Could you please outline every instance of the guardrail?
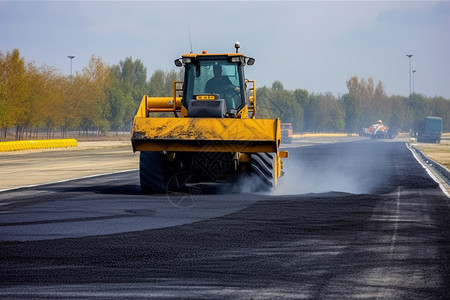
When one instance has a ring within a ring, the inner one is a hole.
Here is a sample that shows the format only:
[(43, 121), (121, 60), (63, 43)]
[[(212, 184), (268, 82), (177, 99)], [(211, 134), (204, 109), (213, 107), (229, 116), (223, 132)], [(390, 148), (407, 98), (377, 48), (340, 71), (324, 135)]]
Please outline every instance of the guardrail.
[(58, 148), (75, 147), (79, 146), (77, 140), (73, 139), (56, 139), (54, 140), (30, 140), (22, 141), (4, 142), (0, 142), (0, 152), (18, 151), (23, 150), (45, 149), (52, 148)]
[(411, 144), (411, 148), (413, 148), (416, 153), (420, 155), (422, 159), (436, 171), (443, 177), (444, 177), (447, 182), (450, 182), (450, 170), (448, 169), (444, 166), (426, 156), (423, 152), (416, 147), (412, 145)]

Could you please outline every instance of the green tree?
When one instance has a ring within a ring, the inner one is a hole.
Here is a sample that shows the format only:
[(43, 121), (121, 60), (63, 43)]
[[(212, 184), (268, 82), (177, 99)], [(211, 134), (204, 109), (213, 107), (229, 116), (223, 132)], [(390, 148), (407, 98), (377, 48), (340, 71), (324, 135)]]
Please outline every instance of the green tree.
[(407, 106), (406, 102), (406, 98), (402, 96), (392, 96), (388, 99), (391, 103), (390, 106), (392, 110), (391, 116), (388, 122), (390, 129), (397, 131), (398, 130), (404, 131), (408, 132), (411, 128), (411, 125), (413, 121), (412, 110)]
[(271, 97), (271, 93), (270, 89), (265, 86), (256, 89), (256, 117), (259, 118), (274, 118), (273, 111), (275, 110), (272, 108)]
[(150, 78), (149, 83), (149, 88), (148, 95), (152, 97), (158, 97), (167, 96), (169, 95), (165, 94), (166, 90), (165, 85), (165, 72), (162, 70), (156, 70), (152, 75)]
[(302, 108), (298, 102), (294, 97), (292, 92), (285, 89), (280, 81), (274, 81), (270, 89), (264, 86), (260, 88), (257, 88), (256, 92), (257, 118), (280, 118), (281, 122), (286, 123), (292, 123), (294, 130), (299, 131), (301, 128), (303, 121), (303, 112)]
[(107, 90), (108, 96), (108, 100), (110, 108), (108, 119), (111, 124), (111, 128), (114, 130), (124, 130), (129, 129), (132, 121), (132, 109), (129, 107), (136, 107), (135, 102), (131, 94), (131, 91), (122, 85), (126, 85), (118, 79), (114, 78), (110, 88)]
[(272, 94), (271, 99), (278, 112), (278, 116), (283, 123), (292, 123), (294, 131), (300, 131), (302, 127), (303, 121), (303, 111), (301, 106), (295, 98), (292, 92), (284, 89), (283, 84), (279, 81), (275, 81), (272, 86)]
[(431, 114), (430, 105), (429, 101), (422, 95), (414, 93), (409, 96), (406, 100), (407, 105), (411, 111), (413, 121), (411, 125), (412, 128), (417, 128), (419, 123), (423, 120), (425, 119), (425, 117)]
[[(173, 83), (176, 81), (183, 81), (183, 77), (181, 76), (185, 73), (183, 71), (177, 72), (173, 70), (167, 72), (162, 70), (156, 70), (152, 75), (150, 79), (148, 84), (149, 88), (148, 95), (151, 97), (173, 97)], [(160, 113), (152, 113), (152, 116), (159, 117), (169, 117), (173, 116), (173, 113), (162, 112)]]
[(345, 131), (349, 133), (361, 132), (363, 130), (360, 126), (360, 120), (361, 116), (360, 105), (358, 101), (353, 94), (345, 94), (341, 99), (341, 105), (345, 113)]
[(311, 131), (312, 117), (312, 97), (310, 97), (309, 93), (307, 90), (303, 89), (296, 89), (293, 93), (296, 100), (302, 108), (303, 114), (303, 121), (301, 125), (301, 130), (307, 131)]
[(130, 90), (126, 91), (131, 94), (136, 106), (136, 110), (140, 103), (143, 96), (147, 93), (148, 89), (147, 76), (147, 70), (142, 61), (138, 59), (133, 61), (132, 57), (128, 57), (124, 61), (119, 62), (120, 70), (120, 77), (121, 81), (125, 83)]
[(342, 132), (345, 126), (344, 121), (344, 112), (342, 108), (335, 97), (329, 93), (324, 94), (318, 94), (320, 95), (311, 94), (310, 97), (311, 98), (309, 108), (311, 116), (310, 122), (308, 125), (309, 131), (320, 132)]
[(172, 70), (167, 72), (160, 69), (154, 72), (151, 77), (149, 81), (149, 88), (148, 95), (155, 97), (169, 97), (173, 95), (173, 81), (181, 81), (183, 80), (181, 71), (178, 73), (174, 70)]
[(429, 100), (431, 101), (430, 106), (431, 115), (436, 116), (443, 118), (443, 131), (445, 132), (449, 132), (450, 130), (450, 100), (444, 99), (446, 98), (436, 96)]
[(107, 91), (108, 95), (108, 100), (110, 108), (108, 119), (111, 124), (113, 130), (130, 130), (133, 119), (143, 97), (148, 92), (147, 74), (147, 70), (140, 59), (134, 60), (130, 57), (127, 57), (124, 61), (120, 61), (118, 65), (114, 65), (111, 69), (112, 81), (111, 88)]
[(293, 97), (300, 107), (302, 111), (302, 116), (301, 121), (298, 122), (296, 129), (298, 131), (304, 130), (305, 126), (305, 123), (309, 121), (307, 111), (309, 95), (308, 91), (304, 89), (297, 89), (293, 91)]

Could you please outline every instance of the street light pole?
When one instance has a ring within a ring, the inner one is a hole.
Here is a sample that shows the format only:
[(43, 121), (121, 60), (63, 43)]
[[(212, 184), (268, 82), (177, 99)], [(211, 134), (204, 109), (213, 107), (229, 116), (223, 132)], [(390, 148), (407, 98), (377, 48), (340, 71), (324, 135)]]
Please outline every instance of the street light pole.
[(412, 92), (415, 93), (414, 84), (414, 77), (416, 70), (413, 70), (412, 73)]
[(410, 54), (405, 55), (409, 58), (409, 96), (411, 96), (411, 57), (414, 55)]
[(75, 56), (67, 56), (70, 60), (70, 75), (72, 78), (72, 61)]

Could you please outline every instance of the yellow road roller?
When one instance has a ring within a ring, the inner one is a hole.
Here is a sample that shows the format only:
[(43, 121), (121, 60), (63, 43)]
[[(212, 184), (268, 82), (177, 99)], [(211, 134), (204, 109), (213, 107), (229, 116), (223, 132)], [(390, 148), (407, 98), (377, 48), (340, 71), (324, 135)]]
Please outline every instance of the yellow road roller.
[[(281, 140), (280, 119), (256, 119), (255, 82), (245, 78), (244, 67), (254, 65), (255, 59), (239, 53), (240, 43), (235, 42), (235, 52), (229, 53), (211, 54), (204, 51), (200, 54), (188, 53), (175, 60), (175, 66), (184, 68), (184, 82), (173, 82), (173, 95), (169, 97), (154, 97), (144, 96), (134, 120), (131, 139), (133, 151), (140, 151), (140, 185), (143, 193), (165, 193), (169, 191), (183, 191), (187, 186), (204, 183), (231, 183), (242, 182), (242, 178), (252, 178), (251, 184), (254, 191), (271, 189), (277, 186), (277, 179), (283, 175), (281, 158), (288, 158), (288, 152), (279, 150)], [(160, 117), (162, 111), (168, 117)]]

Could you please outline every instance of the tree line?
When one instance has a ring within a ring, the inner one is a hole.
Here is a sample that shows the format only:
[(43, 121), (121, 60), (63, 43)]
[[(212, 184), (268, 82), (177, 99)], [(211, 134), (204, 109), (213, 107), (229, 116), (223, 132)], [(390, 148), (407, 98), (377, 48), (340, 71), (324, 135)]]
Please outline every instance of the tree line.
[(8, 129), (15, 128), (15, 140), (35, 138), (44, 131), (47, 138), (57, 137), (67, 137), (69, 131), (78, 131), (80, 135), (86, 135), (90, 132), (103, 133), (110, 131), (130, 131), (133, 119), (136, 113), (142, 98), (145, 94), (156, 96), (172, 95), (172, 81), (181, 79), (181, 72), (157, 70), (147, 81), (147, 69), (139, 59), (135, 60), (129, 57), (115, 65), (111, 66), (107, 65), (100, 57), (92, 56), (89, 61), (88, 66), (81, 71), (72, 76), (64, 76), (54, 69), (46, 66), (38, 67), (33, 62), (27, 62), (20, 55), (19, 49), (10, 52), (4, 53), (0, 52), (0, 141), (6, 140)]
[[(172, 81), (181, 80), (184, 72), (157, 70), (147, 80), (147, 70), (142, 61), (129, 57), (115, 65), (109, 66), (100, 57), (92, 56), (87, 66), (75, 75), (65, 76), (53, 68), (45, 66), (38, 67), (32, 62), (27, 62), (20, 54), (19, 49), (0, 54), (0, 141), (6, 140), (9, 129), (14, 129), (14, 136), (16, 140), (35, 138), (44, 133), (47, 138), (68, 136), (70, 132), (77, 131), (80, 136), (94, 132), (99, 135), (109, 131), (130, 131), (134, 116), (144, 95), (155, 96), (172, 96)], [(346, 81), (348, 93), (337, 98), (330, 93), (319, 94), (309, 93), (306, 89), (286, 90), (280, 81), (274, 81), (271, 87), (262, 86), (256, 89), (257, 112), (258, 118), (268, 118), (279, 117), (281, 121), (292, 123), (296, 132), (358, 132), (380, 119), (396, 130), (409, 131), (415, 123), (430, 115), (439, 116), (444, 119), (444, 131), (450, 131), (450, 100), (440, 97), (429, 98), (420, 94), (413, 94), (409, 97), (401, 96), (386, 96), (382, 82), (375, 84), (372, 78), (362, 79), (355, 76)]]
[(376, 85), (372, 78), (365, 79), (354, 76), (345, 82), (349, 92), (337, 98), (330, 93), (319, 94), (309, 93), (306, 89), (285, 90), (281, 82), (275, 81), (271, 88), (265, 87), (258, 88), (256, 97), (259, 104), (259, 112), (268, 117), (278, 116), (282, 122), (289, 122), (293, 124), (294, 131), (313, 132), (330, 132), (363, 133), (363, 129), (381, 120), (393, 130), (401, 132), (409, 132), (428, 116), (437, 116), (443, 118), (443, 132), (450, 132), (450, 100), (443, 97), (436, 96), (431, 98), (417, 93), (406, 96), (395, 95), (388, 97), (385, 92), (383, 84), (380, 80)]

